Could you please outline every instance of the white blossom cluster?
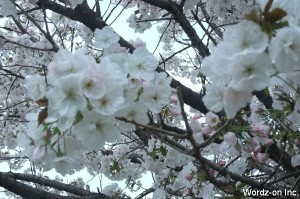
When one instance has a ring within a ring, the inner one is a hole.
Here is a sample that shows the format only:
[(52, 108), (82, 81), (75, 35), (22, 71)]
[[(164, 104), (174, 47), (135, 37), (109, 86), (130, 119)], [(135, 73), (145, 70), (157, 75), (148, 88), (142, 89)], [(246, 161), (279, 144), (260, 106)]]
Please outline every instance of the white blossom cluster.
[(224, 34), (224, 41), (220, 43), (217, 47), (212, 50), (212, 55), (204, 59), (201, 72), (210, 78), (211, 84), (206, 86), (207, 90), (207, 93), (203, 99), (206, 106), (211, 110), (215, 112), (220, 112), (223, 108), (229, 118), (233, 118), (239, 109), (245, 106), (252, 98), (251, 93), (255, 90), (261, 90), (267, 87), (270, 78), (274, 71), (270, 57), (265, 52), (268, 45), (268, 35), (262, 31), (258, 25), (250, 21), (244, 21), (230, 28), (228, 28)]
[[(117, 120), (121, 117), (146, 125), (149, 121), (147, 113), (159, 113), (164, 105), (171, 101), (168, 116), (172, 117), (169, 124), (182, 128), (182, 116), (177, 93), (169, 87), (171, 79), (164, 73), (154, 72), (159, 62), (146, 50), (144, 43), (139, 40), (132, 42), (136, 49), (131, 55), (117, 43), (121, 39), (109, 26), (93, 32), (84, 26), (57, 15), (53, 15), (49, 18), (58, 24), (52, 32), (58, 31), (63, 38), (68, 41), (72, 39), (67, 33), (71, 31), (70, 27), (77, 26), (74, 35), (83, 39), (74, 46), (75, 53), (62, 48), (52, 57), (51, 52), (33, 53), (27, 49), (13, 46), (15, 50), (13, 58), (3, 61), (8, 67), (14, 64), (47, 65), (45, 75), (30, 69), (11, 69), (12, 72), (26, 76), (25, 83), (27, 90), (27, 96), (32, 100), (27, 104), (31, 113), (27, 115), (28, 125), (22, 124), (15, 125), (12, 121), (7, 121), (6, 127), (0, 130), (0, 145), (11, 149), (22, 148), (22, 153), (26, 155), (45, 171), (54, 168), (63, 175), (73, 173), (86, 167), (91, 174), (101, 173), (110, 179), (118, 181), (125, 179), (132, 192), (141, 189), (140, 180), (147, 171), (153, 174), (153, 198), (165, 198), (179, 194), (186, 198), (200, 197), (205, 198), (213, 198), (217, 189), (203, 178), (202, 170), (192, 156), (186, 155), (163, 143), (156, 138), (149, 138), (147, 144), (140, 144), (138, 138), (129, 132), (135, 128), (133, 124)], [(195, 65), (202, 65), (201, 72), (208, 77), (207, 93), (203, 100), (210, 111), (206, 114), (197, 113), (187, 121), (193, 132), (193, 139), (200, 145), (205, 141), (205, 137), (214, 135), (224, 119), (213, 113), (224, 110), (228, 118), (234, 118), (240, 109), (250, 104), (249, 118), (241, 112), (246, 124), (236, 131), (234, 124), (228, 126), (229, 131), (219, 133), (222, 143), (211, 143), (200, 151), (202, 155), (217, 165), (242, 176), (249, 167), (250, 158), (258, 163), (276, 165), (262, 148), (267, 148), (279, 140), (273, 127), (262, 118), (261, 112), (268, 112), (253, 95), (254, 91), (264, 90), (272, 95), (273, 107), (284, 113), (288, 122), (282, 121), (283, 125), (287, 126), (294, 131), (298, 130), (300, 123), (299, 79), (300, 33), (300, 5), (297, 0), (274, 0), (271, 11), (279, 7), (288, 14), (277, 23), (282, 25), (270, 33), (259, 23), (247, 20), (227, 28), (223, 36), (223, 41), (211, 48), (211, 55), (202, 62), (199, 58)], [(212, 22), (220, 23), (235, 21), (250, 8), (258, 4), (253, 1), (232, 1), (206, 0), (204, 5), (211, 11)], [(131, 27), (142, 33), (152, 25), (148, 20), (169, 14), (141, 1), (126, 1), (120, 2), (131, 7), (138, 5), (138, 12), (132, 15), (128, 21)], [(31, 42), (32, 37), (41, 34), (29, 25), (28, 34), (17, 36), (12, 34), (4, 36), (23, 45), (49, 49), (51, 45), (44, 37), (39, 41)], [(182, 28), (176, 23), (171, 23), (169, 29), (167, 21), (158, 31), (163, 35), (161, 41), (166, 43), (165, 48), (170, 57), (174, 52), (170, 52), (176, 31), (176, 36), (183, 36)], [(2, 101), (0, 107), (12, 106), (25, 97), (23, 88), (11, 90), (11, 81), (4, 79), (1, 93), (10, 93), (9, 99)], [(289, 150), (293, 166), (300, 165), (299, 139), (294, 139), (292, 145), (294, 151)], [(184, 62), (178, 57), (174, 56), (166, 62), (166, 69), (184, 74), (179, 66)], [(15, 15), (15, 8), (12, 1), (6, 0), (0, 3), (1, 12), (4, 16)], [(121, 191), (116, 184), (112, 184), (101, 191), (111, 197)], [(190, 13), (197, 5), (197, 1), (186, 1), (183, 12), (189, 19)], [(211, 169), (209, 174), (221, 181), (228, 182), (229, 178), (220, 176), (217, 171)], [(81, 0), (66, 0), (64, 5), (74, 7), (84, 1)], [(185, 138), (177, 142), (187, 148), (192, 148), (191, 143)], [(16, 112), (20, 119), (25, 119), (25, 105)], [(73, 182), (80, 187), (85, 187), (82, 178)], [(268, 1), (259, 0), (261, 12)], [(14, 169), (21, 169), (21, 163), (10, 165)], [(16, 79), (15, 84), (19, 86), (23, 85), (23, 80)], [(37, 0), (26, 0), (31, 7)], [(3, 114), (4, 121), (8, 118), (9, 112)], [(1, 46), (10, 47), (8, 43), (1, 42)], [(43, 21), (42, 16), (36, 16), (37, 21)], [(114, 146), (105, 144), (117, 141)], [(16, 29), (12, 23), (6, 26)], [(199, 71), (193, 71), (196, 79)], [(3, 56), (10, 56), (7, 50)], [(185, 75), (191, 77), (187, 69)], [(132, 163), (133, 158), (140, 163)], [(63, 39), (54, 36), (57, 41)], [(2, 99), (9, 98), (1, 94)]]
[[(287, 125), (296, 132), (299, 128), (300, 122), (299, 106), (300, 102), (299, 94), (300, 84), (299, 80), (300, 48), (300, 26), (299, 3), (296, 1), (274, 1), (270, 10), (270, 12), (276, 8), (282, 9), (287, 14), (277, 22), (283, 25), (270, 34), (259, 24), (249, 20), (245, 20), (236, 25), (232, 26), (225, 31), (223, 41), (219, 43), (217, 47), (213, 47), (211, 51), (212, 55), (204, 59), (202, 66), (201, 72), (209, 78), (210, 83), (206, 86), (207, 92), (203, 100), (208, 109), (217, 112), (224, 110), (228, 118), (234, 118), (239, 110), (250, 103), (251, 115), (247, 120), (252, 123), (250, 127), (251, 136), (245, 132), (239, 134), (231, 132), (227, 132), (224, 136), (224, 140), (220, 146), (220, 152), (228, 155), (234, 157), (240, 154), (245, 158), (252, 156), (254, 160), (263, 163), (267, 161), (269, 157), (268, 154), (261, 152), (262, 146), (269, 146), (274, 144), (274, 140), (269, 137), (273, 137), (276, 132), (271, 132), (270, 128), (261, 117), (260, 113), (264, 108), (259, 106), (253, 94), (254, 91), (261, 91), (265, 89), (271, 93), (274, 108), (280, 110), (284, 110), (287, 117)], [(296, 146), (292, 162), (293, 166), (300, 165), (300, 157), (298, 148)], [(267, 1), (260, 1), (261, 9), (264, 9)], [(292, 104), (288, 103), (286, 99), (291, 100)], [(294, 143), (298, 144), (298, 138)]]
[(232, 1), (226, 0), (208, 0), (204, 3), (211, 17), (215, 16), (215, 21), (220, 21), (221, 24), (227, 23), (231, 23), (233, 21), (240, 21), (244, 14), (248, 12), (255, 7), (257, 1), (253, 0), (230, 0)]
[(116, 121), (115, 117), (123, 117), (144, 124), (148, 123), (147, 111), (158, 113), (163, 105), (168, 103), (171, 92), (170, 81), (166, 74), (154, 72), (159, 61), (143, 47), (137, 47), (131, 55), (117, 43), (120, 38), (110, 27), (105, 27), (101, 30), (96, 29), (94, 47), (104, 50), (98, 62), (93, 58), (79, 51), (72, 53), (62, 48), (54, 55), (52, 62), (48, 65), (47, 84), (44, 77), (38, 75), (30, 76), (25, 81), (29, 97), (36, 102), (47, 100), (46, 109), (43, 104), (37, 112), (39, 117), (43, 117), (43, 111), (48, 112), (44, 122), (37, 127), (36, 116), (28, 115), (27, 119), (33, 120), (27, 140), (34, 143), (31, 148), (20, 143), (26, 150), (33, 150), (29, 156), (49, 169), (53, 167), (62, 173), (73, 172), (68, 168), (80, 154), (93, 150), (100, 150), (106, 142), (115, 142), (120, 136), (120, 132), (132, 130), (135, 126)]
[[(273, 87), (279, 84), (288, 89), (284, 92), (297, 94), (297, 84), (298, 80), (297, 75), (299, 72), (298, 68), (299, 60), (299, 43), (298, 39), (299, 33), (299, 27), (297, 23), (298, 19), (295, 9), (299, 5), (294, 1), (289, 1), (289, 3), (281, 1), (282, 8), (289, 14), (281, 21), (288, 21), (288, 26), (279, 29), (274, 36), (269, 38), (266, 32), (264, 32), (260, 26), (254, 22), (245, 20), (238, 24), (232, 26), (225, 31), (224, 36), (224, 40), (217, 47), (212, 50), (212, 55), (206, 58), (203, 62), (202, 73), (209, 77), (212, 84), (207, 85), (207, 93), (203, 100), (208, 108), (213, 111), (218, 112), (224, 109), (229, 119), (233, 118), (239, 109), (245, 106), (252, 100), (252, 91), (259, 91), (269, 87)], [(289, 79), (289, 84), (279, 79), (284, 76), (284, 79)]]

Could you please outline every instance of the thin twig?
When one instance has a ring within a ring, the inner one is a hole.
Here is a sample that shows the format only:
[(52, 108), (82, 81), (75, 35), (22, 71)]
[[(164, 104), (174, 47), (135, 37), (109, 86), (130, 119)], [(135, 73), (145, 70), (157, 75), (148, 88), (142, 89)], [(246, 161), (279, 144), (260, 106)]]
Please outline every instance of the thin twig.
[(56, 52), (59, 50), (58, 46), (56, 44), (51, 35), (44, 31), (40, 25), (36, 22), (36, 20), (31, 17), (20, 5), (16, 4), (15, 4), (22, 12), (27, 18), (29, 20), (36, 26), (45, 37), (51, 44), (53, 48), (52, 50)]
[(169, 131), (159, 128), (153, 126), (147, 125), (142, 124), (133, 120), (128, 119), (124, 117), (114, 117), (117, 119), (121, 121), (122, 121), (133, 124), (139, 127), (153, 131), (154, 131), (154, 134), (156, 134), (160, 133), (166, 135), (172, 136), (174, 137), (183, 139), (186, 138), (186, 135), (182, 134), (179, 134)]

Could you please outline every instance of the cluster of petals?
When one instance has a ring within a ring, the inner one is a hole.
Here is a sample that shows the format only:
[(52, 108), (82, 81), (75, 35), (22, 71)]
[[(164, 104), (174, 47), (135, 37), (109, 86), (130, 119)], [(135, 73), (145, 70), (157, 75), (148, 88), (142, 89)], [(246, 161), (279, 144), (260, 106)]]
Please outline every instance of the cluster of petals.
[[(46, 77), (36, 75), (27, 77), (25, 83), (28, 90), (28, 97), (36, 102), (43, 99), (47, 99), (47, 117), (45, 121), (37, 127), (35, 131), (39, 131), (40, 136), (33, 138), (36, 147), (29, 156), (37, 162), (44, 162), (56, 156), (59, 158), (57, 165), (69, 165), (73, 163), (75, 158), (84, 152), (92, 150), (99, 150), (104, 146), (106, 142), (114, 142), (121, 136), (121, 131), (132, 130), (134, 126), (117, 121), (114, 117), (122, 117), (142, 123), (146, 124), (149, 120), (147, 116), (148, 111), (155, 113), (160, 112), (162, 107), (169, 102), (171, 91), (170, 85), (171, 79), (164, 73), (160, 73), (154, 72), (159, 63), (154, 56), (144, 47), (138, 47), (131, 55), (125, 51), (115, 49), (120, 47), (118, 42), (120, 38), (110, 27), (106, 27), (101, 30), (97, 29), (95, 32), (95, 47), (101, 49), (105, 52), (98, 62), (95, 58), (80, 51), (73, 53), (65, 49), (60, 49), (54, 56), (51, 63), (48, 66), (48, 72)], [(60, 167), (59, 170), (65, 173), (69, 169)], [(47, 139), (45, 139), (45, 129), (47, 133)]]
[[(296, 131), (299, 129), (299, 93), (300, 83), (299, 79), (300, 49), (300, 25), (299, 4), (296, 0), (288, 1), (274, 1), (271, 10), (278, 7), (284, 10), (288, 14), (279, 22), (286, 25), (275, 30), (273, 35), (267, 34), (259, 24), (245, 20), (225, 30), (223, 40), (218, 45), (212, 48), (211, 55), (203, 60), (201, 72), (209, 78), (210, 83), (206, 85), (207, 92), (203, 100), (208, 109), (215, 112), (225, 111), (227, 118), (234, 118), (239, 110), (258, 98), (253, 97), (253, 91), (261, 91), (267, 88), (273, 98), (273, 108), (283, 110), (292, 105), (285, 103), (279, 96), (288, 95), (293, 102), (292, 109), (287, 112), (290, 128)], [(267, 154), (261, 152), (262, 146), (270, 146), (275, 144), (270, 127), (261, 123), (257, 120), (260, 114), (257, 108), (251, 115), (254, 122), (250, 127), (250, 133), (255, 136), (250, 138), (241, 133), (237, 138), (238, 133), (228, 132), (224, 137), (224, 141), (220, 146), (220, 152), (234, 156), (243, 153), (251, 154), (254, 159), (262, 163), (266, 162), (269, 158)], [(299, 165), (299, 155), (292, 158), (292, 164), (295, 166)], [(267, 1), (260, 1), (262, 11)], [(242, 146), (239, 140), (243, 140), (245, 142)], [(281, 88), (277, 91), (275, 88)], [(238, 149), (242, 147), (243, 151)]]
[[(262, 29), (258, 24), (251, 21), (245, 20), (228, 28), (224, 33), (224, 39), (216, 47), (212, 47), (212, 51), (210, 56), (203, 60), (201, 72), (208, 77), (212, 84), (207, 85), (207, 93), (203, 100), (205, 104), (211, 111), (218, 112), (222, 110), (226, 112), (228, 118), (233, 118), (239, 110), (251, 102), (253, 91), (260, 91), (266, 88), (272, 88), (280, 86), (283, 90), (283, 93), (290, 93), (295, 96), (300, 86), (299, 78), (300, 50), (300, 16), (298, 10), (299, 4), (296, 0), (286, 1), (275, 1), (272, 5), (271, 10), (278, 7), (284, 10), (288, 14), (281, 20), (289, 24), (277, 30), (271, 39)], [(296, 121), (299, 116), (295, 111), (290, 115), (291, 121)], [(260, 3), (262, 11), (267, 1), (261, 1)], [(279, 104), (275, 94), (274, 94), (274, 105)]]
[(220, 112), (223, 108), (229, 118), (233, 118), (239, 109), (245, 106), (252, 99), (252, 91), (261, 90), (267, 87), (270, 77), (273, 73), (272, 63), (270, 57), (264, 52), (268, 45), (268, 38), (267, 34), (263, 32), (259, 26), (253, 22), (245, 20), (238, 24), (231, 27), (224, 32), (224, 41), (220, 42), (212, 51), (212, 55), (204, 59), (202, 66), (202, 73), (210, 78), (212, 84), (207, 85), (207, 93), (203, 100), (206, 106), (211, 110), (215, 112)]

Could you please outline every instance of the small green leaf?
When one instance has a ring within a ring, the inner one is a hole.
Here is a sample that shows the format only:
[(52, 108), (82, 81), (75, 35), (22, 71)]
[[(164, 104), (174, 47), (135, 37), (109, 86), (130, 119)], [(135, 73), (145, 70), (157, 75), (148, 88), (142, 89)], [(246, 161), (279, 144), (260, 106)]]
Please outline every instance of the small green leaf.
[(279, 23), (274, 23), (270, 25), (272, 29), (272, 30), (276, 30), (280, 29), (284, 27), (287, 27), (288, 26), (288, 22), (281, 22)]

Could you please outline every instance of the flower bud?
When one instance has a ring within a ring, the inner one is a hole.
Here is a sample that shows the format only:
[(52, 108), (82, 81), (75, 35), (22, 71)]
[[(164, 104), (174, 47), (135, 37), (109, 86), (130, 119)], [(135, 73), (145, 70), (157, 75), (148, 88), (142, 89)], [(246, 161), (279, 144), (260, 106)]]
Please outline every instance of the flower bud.
[(265, 144), (269, 146), (275, 143), (274, 142), (272, 139), (266, 139), (265, 142)]
[(268, 154), (264, 153), (258, 153), (257, 156), (257, 160), (261, 163), (263, 163), (267, 161), (269, 157)]
[(212, 126), (208, 125), (207, 125), (205, 126), (204, 126), (203, 130), (203, 134), (207, 135), (211, 134), (213, 130)]
[(171, 95), (170, 98), (170, 103), (172, 103), (177, 104), (178, 100), (178, 99), (177, 95)]
[(196, 113), (192, 118), (193, 120), (197, 120), (197, 119), (201, 118), (202, 114), (201, 116), (201, 113)]
[(225, 166), (226, 162), (223, 160), (222, 160), (217, 164), (222, 167)]
[(189, 181), (191, 181), (192, 177), (193, 177), (192, 174), (187, 174), (189, 175), (185, 175), (184, 178)]
[(170, 109), (169, 113), (170, 115), (171, 116), (176, 117), (180, 115), (181, 114), (180, 110), (176, 109)]
[(237, 142), (237, 138), (235, 134), (232, 132), (227, 132), (224, 137), (224, 141), (228, 143), (229, 144), (235, 144)]

